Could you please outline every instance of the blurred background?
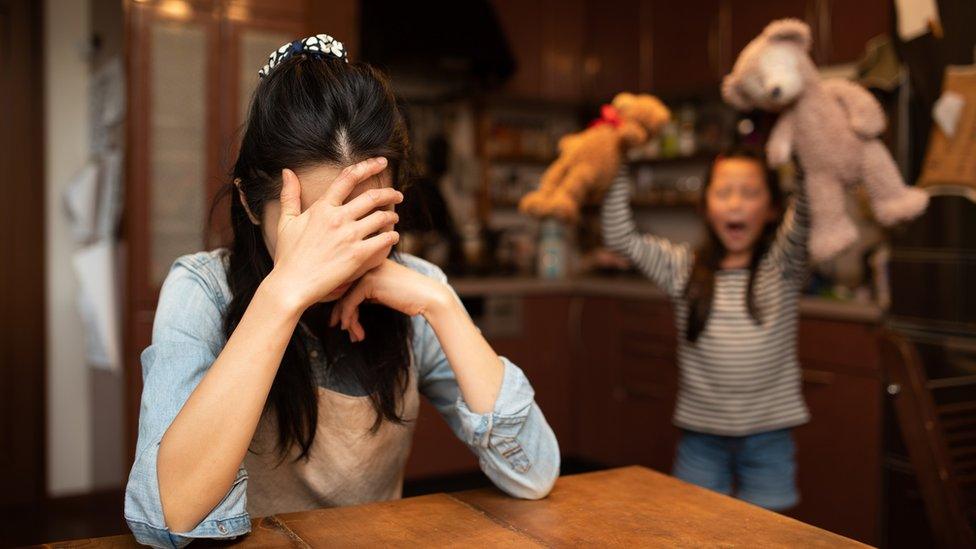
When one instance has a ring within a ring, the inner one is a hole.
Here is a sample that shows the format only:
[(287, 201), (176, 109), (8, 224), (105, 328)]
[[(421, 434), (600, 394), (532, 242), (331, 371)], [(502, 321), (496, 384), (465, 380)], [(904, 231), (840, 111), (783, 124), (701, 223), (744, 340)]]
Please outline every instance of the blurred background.
[[(404, 203), (401, 248), (442, 266), (495, 350), (519, 363), (531, 379), (563, 451), (564, 474), (635, 463), (669, 472), (678, 431), (670, 423), (676, 388), (675, 331), (665, 296), (601, 246), (596, 202), (587, 206), (578, 228), (538, 222), (517, 213), (516, 203), (555, 158), (558, 137), (584, 128), (619, 91), (654, 93), (675, 113), (662, 135), (627, 158), (636, 184), (634, 211), (640, 228), (686, 243), (702, 238), (696, 207), (707, 164), (718, 150), (736, 141), (762, 143), (775, 118), (761, 113), (738, 114), (720, 102), (719, 84), (743, 46), (775, 18), (796, 17), (812, 25), (813, 56), (824, 76), (848, 77), (869, 88), (884, 106), (890, 121), (884, 139), (907, 180), (932, 190), (931, 211), (909, 226), (886, 232), (874, 224), (861, 196), (849, 196), (849, 210), (860, 221), (861, 241), (847, 253), (815, 269), (801, 306), (800, 357), (813, 421), (797, 430), (801, 503), (791, 516), (870, 544), (894, 547), (928, 546), (972, 527), (976, 464), (976, 297), (969, 286), (976, 275), (976, 68), (976, 5), (970, 0), (468, 0), (461, 2), (402, 2), (378, 0), (0, 0), (0, 130), (4, 199), (0, 201), (0, 229), (5, 233), (0, 288), (0, 546), (125, 533), (121, 498), (135, 443), (141, 386), (139, 353), (148, 345), (159, 286), (176, 256), (221, 245), (226, 236), (227, 203), (212, 203), (230, 168), (258, 71), (272, 50), (298, 37), (325, 32), (344, 42), (352, 59), (370, 62), (389, 73), (408, 119), (417, 174)], [(474, 459), (428, 407), (423, 409), (407, 474), (406, 495), (485, 485)], [(794, 170), (782, 174), (789, 189)]]

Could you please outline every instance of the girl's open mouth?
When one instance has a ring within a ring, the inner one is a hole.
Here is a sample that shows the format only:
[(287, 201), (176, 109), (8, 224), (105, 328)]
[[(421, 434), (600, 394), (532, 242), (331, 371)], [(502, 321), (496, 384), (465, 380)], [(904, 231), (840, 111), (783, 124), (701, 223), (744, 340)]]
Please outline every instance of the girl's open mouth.
[(746, 223), (738, 221), (734, 221), (732, 222), (728, 222), (725, 224), (726, 232), (731, 236), (737, 237), (744, 236), (746, 232)]

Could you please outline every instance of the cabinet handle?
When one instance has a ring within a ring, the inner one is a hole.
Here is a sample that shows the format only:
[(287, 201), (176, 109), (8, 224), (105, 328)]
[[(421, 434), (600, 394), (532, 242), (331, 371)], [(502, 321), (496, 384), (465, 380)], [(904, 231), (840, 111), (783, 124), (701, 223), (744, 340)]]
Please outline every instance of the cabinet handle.
[(825, 371), (802, 369), (802, 378), (803, 382), (815, 385), (831, 385), (835, 380), (836, 376), (834, 373)]

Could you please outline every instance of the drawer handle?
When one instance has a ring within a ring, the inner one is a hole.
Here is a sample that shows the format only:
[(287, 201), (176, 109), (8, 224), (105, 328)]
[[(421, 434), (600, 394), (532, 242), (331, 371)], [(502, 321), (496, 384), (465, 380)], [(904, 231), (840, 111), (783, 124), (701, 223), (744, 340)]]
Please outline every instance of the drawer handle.
[(810, 370), (804, 369), (802, 372), (802, 378), (805, 383), (816, 385), (831, 385), (835, 380), (836, 376), (834, 373), (817, 370)]

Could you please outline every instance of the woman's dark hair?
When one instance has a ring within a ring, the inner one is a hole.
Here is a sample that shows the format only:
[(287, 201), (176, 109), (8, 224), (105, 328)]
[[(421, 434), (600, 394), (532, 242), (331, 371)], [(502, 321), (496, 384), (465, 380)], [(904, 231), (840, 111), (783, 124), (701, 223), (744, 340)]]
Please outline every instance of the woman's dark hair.
[[(371, 157), (386, 157), (395, 188), (404, 184), (408, 174), (408, 135), (398, 104), (386, 78), (367, 64), (296, 54), (277, 65), (255, 90), (231, 179), (240, 179), (239, 188), (229, 182), (221, 195), (230, 195), (230, 223), (232, 231), (227, 278), (233, 298), (225, 313), (223, 329), (228, 339), (237, 326), (262, 280), (269, 274), (274, 264), (263, 239), (261, 227), (251, 223), (241, 198), (260, 220), (266, 202), (279, 199), (282, 168), (295, 170), (318, 165), (346, 166)], [(276, 415), (278, 437), (277, 444), (282, 460), (294, 444), (301, 450), (298, 458), (307, 458), (313, 442), (318, 421), (318, 395), (305, 338), (301, 334), (306, 328), (320, 339), (326, 354), (328, 379), (341, 380), (344, 386), (356, 386), (368, 396), (376, 412), (375, 431), (383, 420), (402, 423), (398, 408), (408, 382), (410, 363), (409, 346), (410, 328), (409, 317), (380, 305), (362, 304), (359, 319), (369, 337), (364, 344), (353, 345), (339, 329), (327, 327), (332, 304), (317, 304), (308, 309), (288, 342), (265, 406)]]
[[(706, 238), (704, 243), (695, 250), (693, 267), (685, 289), (685, 295), (689, 308), (686, 332), (687, 341), (695, 343), (707, 324), (711, 312), (714, 295), (716, 272), (721, 268), (721, 262), (726, 254), (726, 249), (710, 224), (705, 220)], [(715, 168), (719, 162), (730, 159), (743, 159), (756, 162), (763, 170), (765, 174), (764, 178), (770, 195), (770, 205), (780, 213), (776, 218), (766, 223), (754, 248), (750, 261), (746, 300), (746, 305), (750, 315), (756, 323), (761, 323), (760, 312), (756, 304), (754, 287), (758, 267), (772, 243), (783, 212), (783, 198), (777, 171), (767, 169), (764, 155), (755, 149), (747, 147), (736, 147), (716, 156), (709, 165), (699, 204), (704, 220), (707, 207), (707, 193), (713, 178)]]

